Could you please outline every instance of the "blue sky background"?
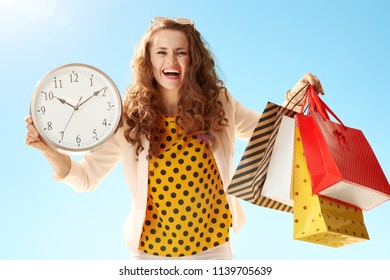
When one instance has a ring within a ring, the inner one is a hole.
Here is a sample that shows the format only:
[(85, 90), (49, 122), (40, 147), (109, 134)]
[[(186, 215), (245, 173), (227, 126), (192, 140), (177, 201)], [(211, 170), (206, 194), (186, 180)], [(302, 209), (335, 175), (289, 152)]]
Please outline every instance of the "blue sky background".
[[(124, 182), (121, 167), (116, 168), (94, 193), (77, 194), (64, 184), (54, 181), (50, 176), (52, 169), (40, 153), (24, 144), (26, 131), (23, 119), (29, 112), (30, 97), (37, 81), (52, 68), (69, 62), (80, 62), (94, 65), (110, 75), (122, 92), (130, 82), (130, 62), (135, 45), (148, 27), (150, 19), (155, 16), (189, 17), (193, 20), (216, 56), (221, 75), (231, 93), (247, 107), (261, 112), (267, 101), (282, 103), (285, 93), (305, 72), (312, 72), (320, 78), (326, 93), (323, 98), (346, 125), (361, 129), (369, 141), (387, 177), (390, 175), (389, 128), (388, 107), (390, 103), (389, 81), (390, 77), (390, 31), (389, 5), (387, 1), (268, 1), (199, 1), (43, 0), (0, 0), (0, 37), (1, 121), (2, 135), (0, 142), (2, 148), (0, 176), (0, 259), (63, 259), (127, 259), (130, 255), (124, 243), (122, 225), (130, 210), (130, 194)], [(236, 259), (390, 259), (389, 223), (390, 201), (363, 214), (371, 240), (336, 249), (294, 240), (292, 215), (242, 202), (248, 215), (247, 223), (241, 233), (231, 236)], [(238, 142), (236, 153), (237, 164), (245, 148), (245, 143)]]

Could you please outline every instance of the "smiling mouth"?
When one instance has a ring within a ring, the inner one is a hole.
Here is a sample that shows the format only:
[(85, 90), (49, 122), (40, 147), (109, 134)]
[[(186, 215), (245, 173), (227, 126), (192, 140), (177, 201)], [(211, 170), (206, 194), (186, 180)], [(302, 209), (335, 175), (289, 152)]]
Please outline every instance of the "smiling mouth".
[(178, 77), (180, 75), (180, 71), (175, 69), (165, 69), (164, 71), (163, 69), (163, 74), (168, 77), (173, 78)]

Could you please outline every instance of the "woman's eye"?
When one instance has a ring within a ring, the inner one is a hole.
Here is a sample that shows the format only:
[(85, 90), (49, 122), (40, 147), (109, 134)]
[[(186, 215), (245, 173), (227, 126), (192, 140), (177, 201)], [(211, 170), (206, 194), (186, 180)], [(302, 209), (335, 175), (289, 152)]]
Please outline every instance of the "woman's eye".
[(188, 55), (187, 54), (187, 52), (183, 51), (179, 52), (178, 51), (177, 55), (182, 56)]
[(164, 55), (167, 53), (164, 51), (158, 51), (157, 54), (160, 55)]

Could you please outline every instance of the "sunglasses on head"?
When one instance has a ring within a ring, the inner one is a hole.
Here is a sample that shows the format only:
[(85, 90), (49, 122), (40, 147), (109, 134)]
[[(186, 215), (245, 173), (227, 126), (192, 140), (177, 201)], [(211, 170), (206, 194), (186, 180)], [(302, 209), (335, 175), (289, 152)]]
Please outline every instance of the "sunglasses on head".
[(160, 23), (165, 21), (166, 20), (171, 20), (177, 23), (187, 25), (185, 24), (194, 25), (194, 23), (191, 19), (187, 18), (172, 18), (160, 16), (158, 16), (151, 19), (151, 26), (153, 26)]

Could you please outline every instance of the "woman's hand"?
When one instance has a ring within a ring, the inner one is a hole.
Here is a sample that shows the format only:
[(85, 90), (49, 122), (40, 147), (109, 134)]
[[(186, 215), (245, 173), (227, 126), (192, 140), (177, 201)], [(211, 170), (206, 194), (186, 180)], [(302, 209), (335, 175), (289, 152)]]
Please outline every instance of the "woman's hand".
[(71, 162), (70, 157), (64, 154), (60, 153), (53, 148), (49, 146), (42, 141), (38, 132), (33, 123), (31, 115), (30, 115), (25, 118), (27, 125), (26, 145), (33, 147), (41, 151), (48, 160), (57, 174), (59, 178), (64, 178), (70, 172), (71, 166)]
[(288, 107), (291, 108), (295, 105), (299, 107), (302, 103), (305, 93), (306, 95), (308, 85), (311, 85), (317, 93), (321, 94), (325, 94), (321, 83), (319, 79), (314, 75), (310, 73), (307, 73), (299, 80), (291, 90), (287, 91), (286, 96), (286, 105), (291, 99), (291, 101)]
[[(324, 89), (323, 91), (322, 85), (319, 79), (314, 75), (310, 73), (307, 73), (301, 78), (293, 88), (291, 91), (292, 92), (297, 92), (304, 86), (309, 84), (312, 85), (316, 92), (320, 94), (324, 94)], [(305, 91), (303, 94), (304, 94), (307, 92)]]
[(31, 115), (25, 117), (25, 121), (27, 124), (26, 126), (27, 130), (26, 141), (26, 145), (33, 147), (43, 152), (47, 152), (49, 148), (49, 146), (44, 143), (41, 139), (39, 134), (33, 123)]

